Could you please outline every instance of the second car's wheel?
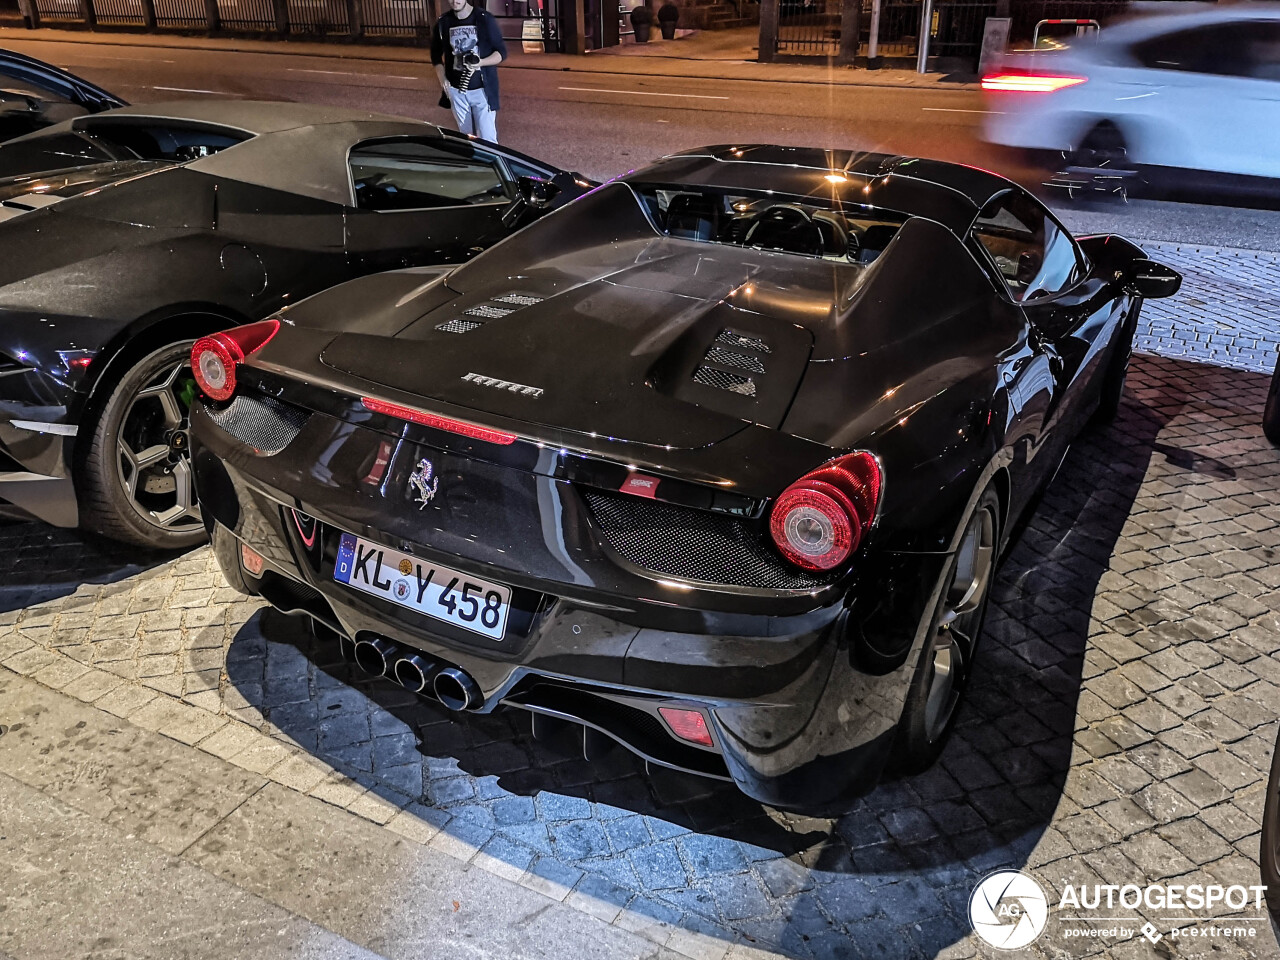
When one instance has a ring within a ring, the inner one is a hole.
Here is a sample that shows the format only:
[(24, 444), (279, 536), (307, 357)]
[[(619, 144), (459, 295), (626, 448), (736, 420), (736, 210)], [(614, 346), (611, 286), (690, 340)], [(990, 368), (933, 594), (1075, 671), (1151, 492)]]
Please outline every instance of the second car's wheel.
[(1278, 356), (1275, 370), (1270, 385), (1265, 404), (1263, 416), (1263, 427), (1264, 433), (1270, 442), (1276, 446), (1280, 446), (1280, 356)]
[(1000, 500), (994, 488), (988, 487), (967, 519), (960, 545), (944, 570), (939, 597), (929, 616), (925, 645), (911, 685), (899, 727), (899, 748), (892, 765), (900, 773), (919, 773), (935, 763), (952, 728), (969, 679), (996, 566), (1000, 523)]
[(196, 498), (189, 454), (188, 414), (196, 387), (188, 359), (193, 340), (166, 345), (142, 357), (116, 382), (94, 421), (86, 426), (91, 429), (78, 476), (82, 526), (117, 540), (151, 548), (182, 549), (201, 543), (206, 536)]
[[(1080, 197), (1085, 198), (1106, 195), (1125, 200), (1144, 185), (1144, 179), (1129, 155), (1129, 145), (1119, 128), (1109, 121), (1104, 121), (1091, 128), (1076, 148), (1065, 154), (1066, 164), (1078, 172), (1089, 171), (1093, 176), (1080, 190)], [(1074, 200), (1076, 193), (1068, 191)]]
[(1267, 887), (1268, 906), (1280, 923), (1280, 738), (1278, 738), (1264, 807), (1261, 847), (1262, 881)]

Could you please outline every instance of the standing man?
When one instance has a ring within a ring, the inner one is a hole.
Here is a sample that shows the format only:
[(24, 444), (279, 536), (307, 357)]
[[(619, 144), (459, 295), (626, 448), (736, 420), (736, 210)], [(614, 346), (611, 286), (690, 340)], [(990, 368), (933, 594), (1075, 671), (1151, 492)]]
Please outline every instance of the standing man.
[(474, 8), (469, 0), (449, 0), (450, 9), (441, 16), (433, 33), (431, 56), (442, 89), (449, 98), (459, 131), (493, 142), (497, 141), (496, 112), (499, 108), (497, 65), (506, 58), (507, 52), (496, 18), (486, 11)]

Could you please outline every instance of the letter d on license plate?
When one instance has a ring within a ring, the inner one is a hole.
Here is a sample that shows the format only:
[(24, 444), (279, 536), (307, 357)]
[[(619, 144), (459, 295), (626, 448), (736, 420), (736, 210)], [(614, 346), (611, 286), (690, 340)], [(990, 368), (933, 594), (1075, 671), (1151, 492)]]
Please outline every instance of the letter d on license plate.
[(510, 588), (419, 559), (348, 534), (343, 533), (335, 565), (334, 579), (355, 589), (383, 598), (401, 606), (496, 640), (502, 640), (510, 605)]

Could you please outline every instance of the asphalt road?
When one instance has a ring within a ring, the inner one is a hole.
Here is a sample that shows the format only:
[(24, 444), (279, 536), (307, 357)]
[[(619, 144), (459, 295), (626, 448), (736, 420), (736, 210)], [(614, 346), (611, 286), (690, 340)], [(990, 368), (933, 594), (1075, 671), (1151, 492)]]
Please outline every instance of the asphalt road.
[[(600, 178), (617, 175), (667, 153), (706, 143), (766, 142), (910, 153), (993, 167), (1012, 174), (1020, 173), (978, 139), (985, 106), (979, 91), (944, 86), (924, 89), (609, 74), (506, 66), (502, 70), (503, 109), (499, 113), (499, 133), (503, 142), (550, 162)], [(439, 91), (425, 51), (405, 50), (405, 61), (366, 60), (343, 57), (17, 40), (7, 46), (68, 68), (134, 102), (221, 96), (302, 101), (368, 108), (452, 125), (451, 114), (436, 106)], [(1122, 232), (1132, 237), (1272, 250), (1280, 248), (1280, 211), (1146, 201), (1092, 208), (1060, 207), (1068, 226), (1079, 232)]]

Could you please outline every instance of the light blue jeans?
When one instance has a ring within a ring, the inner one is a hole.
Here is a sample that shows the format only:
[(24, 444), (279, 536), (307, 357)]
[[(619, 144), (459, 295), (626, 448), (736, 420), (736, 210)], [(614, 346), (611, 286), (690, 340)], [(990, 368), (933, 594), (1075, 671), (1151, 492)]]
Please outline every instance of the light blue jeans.
[(470, 134), (491, 142), (497, 142), (496, 121), (496, 113), (490, 109), (484, 88), (467, 91), (451, 88), (449, 95), (458, 130), (465, 134)]

